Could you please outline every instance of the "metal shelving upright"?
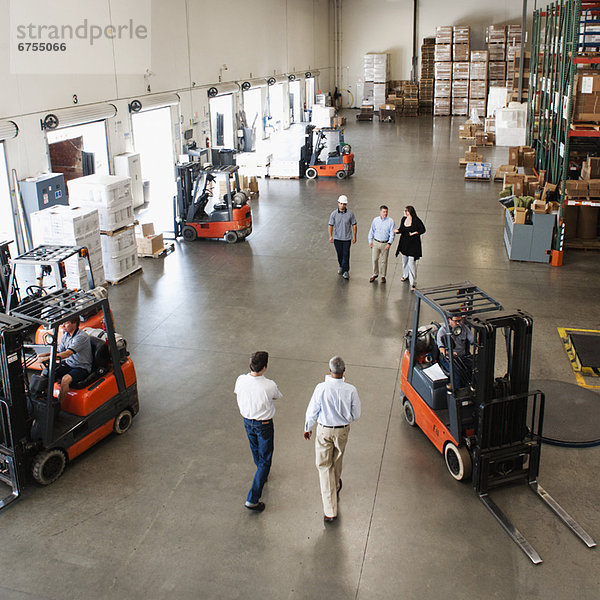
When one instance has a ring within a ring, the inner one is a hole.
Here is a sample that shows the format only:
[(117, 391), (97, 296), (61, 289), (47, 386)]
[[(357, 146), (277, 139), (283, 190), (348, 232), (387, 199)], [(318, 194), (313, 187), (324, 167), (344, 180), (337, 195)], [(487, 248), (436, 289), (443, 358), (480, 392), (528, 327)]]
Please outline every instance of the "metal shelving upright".
[(565, 196), (565, 183), (569, 173), (571, 151), (579, 140), (587, 138), (600, 138), (600, 128), (583, 129), (574, 127), (572, 120), (575, 100), (574, 79), (579, 65), (585, 64), (592, 68), (600, 63), (600, 24), (600, 1), (582, 0), (564, 0), (550, 4), (544, 9), (538, 9), (533, 13), (531, 64), (529, 86), (527, 143), (536, 149), (536, 169), (546, 171), (546, 180), (559, 185), (560, 203), (558, 225), (552, 252), (552, 264), (558, 266), (562, 264), (564, 248), (565, 206), (583, 204), (590, 206), (600, 206), (600, 202), (573, 200)]

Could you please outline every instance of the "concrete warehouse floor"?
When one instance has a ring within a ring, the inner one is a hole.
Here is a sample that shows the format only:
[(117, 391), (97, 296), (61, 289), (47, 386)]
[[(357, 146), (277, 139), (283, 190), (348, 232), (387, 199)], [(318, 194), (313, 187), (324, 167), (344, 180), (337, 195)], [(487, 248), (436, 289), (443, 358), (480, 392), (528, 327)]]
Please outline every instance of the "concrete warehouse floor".
[[(586, 547), (524, 486), (498, 490), (492, 495), (541, 555), (545, 563), (534, 567), (483, 506), (470, 485), (451, 480), (441, 455), (418, 429), (409, 428), (402, 415), (398, 372), (405, 330), (411, 326), (412, 296), (392, 256), (387, 284), (368, 284), (371, 264), (366, 232), (381, 203), (389, 204), (391, 217), (399, 220), (404, 204), (413, 204), (427, 226), (418, 283), (425, 286), (470, 279), (510, 308), (530, 310), (535, 320), (532, 378), (576, 382), (555, 328), (561, 326), (600, 329), (600, 262), (597, 254), (567, 253), (564, 267), (508, 262), (503, 244), (503, 213), (497, 201), (498, 184), (464, 182), (457, 161), (465, 149), (458, 139), (459, 119), (406, 118), (396, 124), (356, 123), (350, 111), (345, 134), (356, 155), (357, 173), (349, 181), (260, 180), (260, 198), (252, 204), (255, 231), (247, 242), (233, 246), (217, 242), (178, 243), (175, 253), (162, 260), (143, 260), (143, 273), (109, 291), (118, 329), (128, 339), (138, 378), (141, 411), (127, 435), (107, 439), (73, 462), (62, 477), (49, 488), (29, 487), (21, 500), (1, 514), (0, 593), (1, 600), (190, 599), (400, 599), (596, 600), (600, 586), (600, 554)], [(357, 386), (363, 403), (363, 417), (352, 426), (345, 463), (339, 520), (335, 525), (324, 527), (313, 444), (302, 439), (304, 412), (315, 384), (323, 379), (329, 357), (338, 352), (347, 361), (347, 380)], [(285, 397), (278, 402), (274, 464), (263, 498), (268, 508), (260, 515), (242, 507), (254, 469), (232, 388), (238, 374), (246, 372), (250, 353), (259, 348), (271, 352), (268, 376), (276, 381)], [(543, 446), (540, 483), (599, 541), (600, 447), (580, 450)], [(327, 240), (327, 220), (340, 192), (348, 195), (359, 224), (359, 242), (352, 248), (350, 281), (338, 277), (334, 250)], [(496, 165), (506, 162), (507, 148), (481, 150)]]

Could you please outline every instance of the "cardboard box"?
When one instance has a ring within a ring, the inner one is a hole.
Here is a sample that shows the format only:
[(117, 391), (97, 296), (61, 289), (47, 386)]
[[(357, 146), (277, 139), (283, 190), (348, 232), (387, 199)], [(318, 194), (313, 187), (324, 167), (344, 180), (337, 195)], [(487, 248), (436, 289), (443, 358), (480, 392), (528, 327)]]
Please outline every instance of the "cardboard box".
[(518, 166), (519, 164), (519, 147), (510, 147), (509, 149), (509, 153), (508, 164)]
[(596, 157), (590, 157), (582, 163), (581, 179), (600, 179), (600, 158)]
[(524, 151), (523, 154), (523, 166), (526, 168), (533, 168), (535, 167), (535, 163), (536, 155), (535, 151)]
[(587, 180), (567, 180), (565, 183), (565, 187), (566, 195), (573, 197), (584, 197), (588, 196), (589, 189)]
[(589, 196), (592, 197), (596, 198), (600, 197), (600, 179), (588, 179), (587, 182), (588, 182)]
[(514, 172), (506, 172), (504, 176), (504, 186), (519, 182), (523, 183), (525, 179), (525, 175), (520, 173)]
[(479, 156), (477, 151), (466, 151), (465, 154), (465, 160), (472, 162), (478, 162), (480, 157)]
[(164, 246), (163, 233), (157, 234), (156, 235), (153, 223), (141, 224), (142, 237), (136, 237), (137, 249), (138, 255), (151, 255), (163, 250)]
[(548, 192), (555, 192), (557, 188), (556, 184), (547, 183), (546, 181), (543, 188), (543, 192), (541, 198), (542, 200), (546, 201), (547, 199)]
[(514, 220), (515, 224), (526, 224), (526, 219), (528, 210), (526, 208), (522, 207), (515, 207), (514, 210)]
[(532, 208), (533, 212), (538, 213), (546, 213), (546, 203), (540, 200), (535, 200), (533, 204), (532, 203)]

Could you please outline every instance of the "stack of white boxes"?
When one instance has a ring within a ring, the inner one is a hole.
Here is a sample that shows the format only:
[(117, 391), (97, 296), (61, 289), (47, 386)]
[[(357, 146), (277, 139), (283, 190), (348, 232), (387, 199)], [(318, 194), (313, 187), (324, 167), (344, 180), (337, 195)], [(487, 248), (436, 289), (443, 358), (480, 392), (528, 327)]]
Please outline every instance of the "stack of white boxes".
[(364, 55), (363, 63), (364, 69), (364, 89), (362, 103), (374, 105), (375, 112), (379, 110), (379, 106), (386, 103), (387, 92), (390, 75), (390, 62), (389, 55), (385, 53), (368, 53)]
[(133, 202), (131, 190), (131, 181), (129, 177), (104, 175), (92, 175), (72, 180), (68, 182), (70, 205), (97, 209), (99, 217), (100, 235), (105, 273), (107, 281), (115, 283), (139, 269), (134, 225)]
[[(83, 246), (87, 248), (94, 280), (96, 286), (104, 284), (106, 280), (103, 265), (98, 212), (95, 208), (63, 206), (59, 205), (31, 214), (32, 237), (35, 245), (50, 245)], [(71, 289), (89, 289), (86, 270), (87, 260), (75, 256), (65, 261), (65, 285)]]

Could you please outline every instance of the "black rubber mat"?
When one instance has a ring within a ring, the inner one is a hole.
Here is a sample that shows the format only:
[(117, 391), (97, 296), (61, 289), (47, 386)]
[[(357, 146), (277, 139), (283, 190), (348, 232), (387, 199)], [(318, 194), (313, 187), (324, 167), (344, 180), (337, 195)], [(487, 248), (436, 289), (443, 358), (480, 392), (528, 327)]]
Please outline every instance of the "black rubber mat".
[(543, 429), (544, 441), (576, 446), (587, 445), (594, 445), (600, 442), (600, 393), (574, 384), (551, 380), (530, 380), (530, 390), (539, 390), (545, 393), (545, 411)]
[(583, 367), (600, 368), (600, 335), (581, 333), (568, 333), (580, 362)]

